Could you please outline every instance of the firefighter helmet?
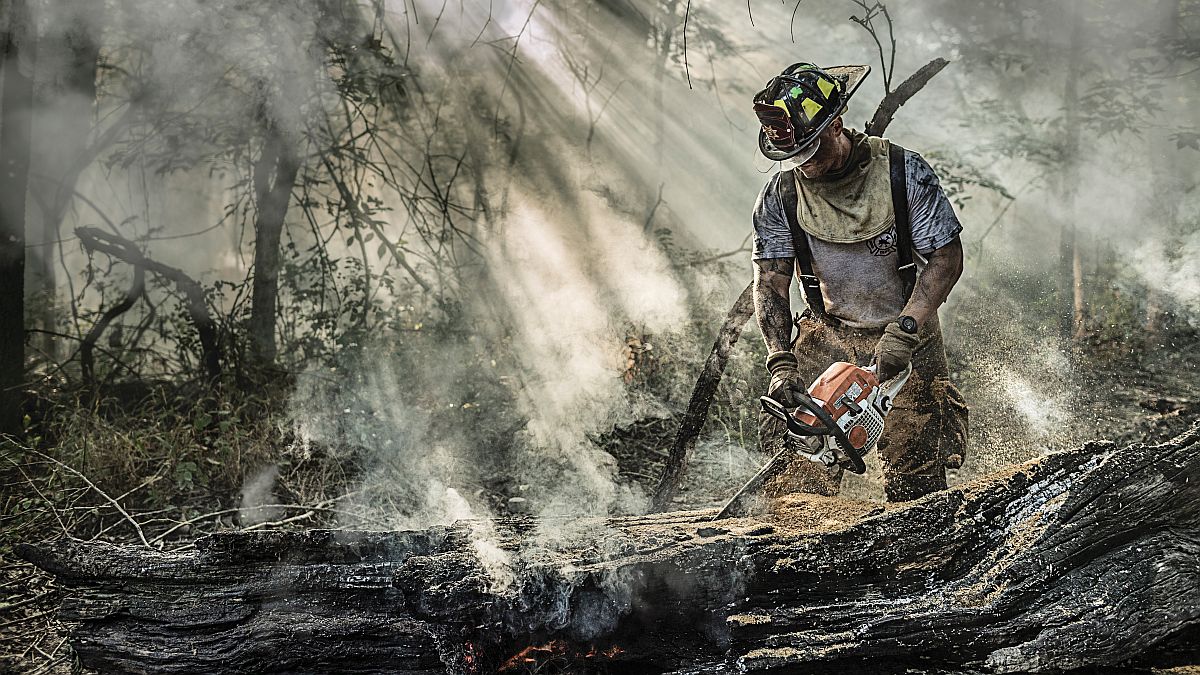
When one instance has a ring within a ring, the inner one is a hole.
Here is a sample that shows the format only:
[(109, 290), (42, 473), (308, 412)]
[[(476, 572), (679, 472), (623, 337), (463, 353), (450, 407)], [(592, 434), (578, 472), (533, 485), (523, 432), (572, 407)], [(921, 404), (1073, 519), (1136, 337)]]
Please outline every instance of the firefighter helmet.
[(809, 63), (795, 63), (771, 80), (754, 98), (754, 110), (760, 121), (759, 148), (763, 155), (774, 161), (789, 159), (802, 164), (815, 154), (820, 144), (818, 137), (837, 117), (845, 112), (847, 102), (870, 71), (870, 66), (841, 66), (823, 69)]

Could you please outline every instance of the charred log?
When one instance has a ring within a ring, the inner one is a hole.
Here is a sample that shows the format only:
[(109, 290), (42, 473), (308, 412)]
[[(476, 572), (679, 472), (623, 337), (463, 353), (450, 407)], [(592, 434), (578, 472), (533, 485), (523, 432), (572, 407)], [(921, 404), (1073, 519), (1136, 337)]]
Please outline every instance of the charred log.
[(467, 522), (423, 532), (246, 532), (208, 536), (184, 553), (91, 542), (64, 542), (20, 549), (21, 555), (57, 575), (66, 596), (60, 616), (75, 626), (70, 638), (84, 665), (110, 672), (519, 672), (548, 661), (615, 672), (685, 672), (850, 669), (887, 660), (989, 672), (1041, 672), (1125, 663), (1200, 623), (1200, 426), (1163, 445), (1091, 443), (914, 502), (885, 506), (812, 496), (791, 496), (768, 515), (713, 522), (711, 510), (584, 522), (512, 519), (489, 524)]

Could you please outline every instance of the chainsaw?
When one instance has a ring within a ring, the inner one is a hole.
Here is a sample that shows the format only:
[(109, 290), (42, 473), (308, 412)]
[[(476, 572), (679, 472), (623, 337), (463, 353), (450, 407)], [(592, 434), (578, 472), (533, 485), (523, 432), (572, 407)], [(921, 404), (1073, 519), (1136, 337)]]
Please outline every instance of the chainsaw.
[(808, 460), (830, 467), (837, 466), (857, 474), (865, 473), (866, 468), (863, 456), (876, 446), (883, 433), (885, 418), (892, 408), (896, 397), (911, 375), (912, 365), (885, 383), (878, 382), (874, 365), (863, 368), (847, 362), (835, 362), (811, 384), (806, 396), (799, 396), (799, 406), (790, 412), (781, 402), (767, 396), (760, 397), (762, 410), (786, 423), (785, 446), (726, 503), (715, 519), (744, 515), (752, 498), (766, 481), (785, 470), (796, 454)]

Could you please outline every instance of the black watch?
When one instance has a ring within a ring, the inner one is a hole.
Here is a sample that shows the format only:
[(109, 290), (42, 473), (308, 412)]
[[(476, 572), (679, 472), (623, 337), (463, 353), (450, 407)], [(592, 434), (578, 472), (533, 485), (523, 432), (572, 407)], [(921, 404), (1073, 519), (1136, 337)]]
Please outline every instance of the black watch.
[(918, 326), (917, 321), (913, 317), (906, 315), (902, 315), (898, 317), (897, 322), (902, 331), (909, 334), (918, 334)]

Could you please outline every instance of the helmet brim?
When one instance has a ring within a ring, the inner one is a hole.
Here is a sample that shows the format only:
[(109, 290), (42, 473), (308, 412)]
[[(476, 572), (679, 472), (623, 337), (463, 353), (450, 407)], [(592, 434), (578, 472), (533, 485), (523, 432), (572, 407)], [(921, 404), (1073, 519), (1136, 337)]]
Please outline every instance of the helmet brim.
[(814, 156), (820, 147), (820, 139), (816, 138), (804, 145), (785, 150), (778, 148), (771, 143), (764, 130), (760, 129), (759, 138), (759, 149), (762, 154), (773, 161), (779, 161), (790, 160), (798, 164), (806, 162)]
[(848, 101), (854, 94), (871, 71), (871, 65), (842, 65), (822, 69), (827, 73), (836, 77), (845, 78), (845, 83), (846, 92), (843, 100)]

